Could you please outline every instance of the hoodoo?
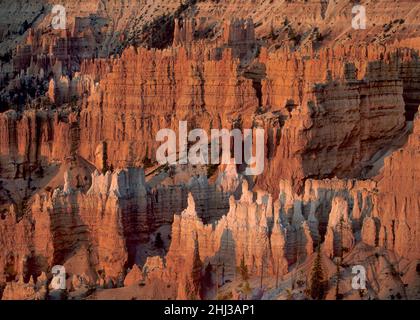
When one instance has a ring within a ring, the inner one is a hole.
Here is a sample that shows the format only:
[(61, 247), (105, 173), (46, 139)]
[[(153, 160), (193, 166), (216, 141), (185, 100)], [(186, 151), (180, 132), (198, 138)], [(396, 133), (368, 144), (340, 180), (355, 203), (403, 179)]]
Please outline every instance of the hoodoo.
[[(59, 6), (52, 0), (0, 1), (0, 299), (111, 299), (202, 300), (420, 299), (420, 62), (420, 7), (417, 0), (377, 1), (262, 0), (244, 1), (183, 0), (65, 1)], [(201, 309), (169, 303), (163, 313), (199, 317)], [(365, 289), (352, 285), (363, 274)], [(351, 270), (362, 270), (357, 276)]]

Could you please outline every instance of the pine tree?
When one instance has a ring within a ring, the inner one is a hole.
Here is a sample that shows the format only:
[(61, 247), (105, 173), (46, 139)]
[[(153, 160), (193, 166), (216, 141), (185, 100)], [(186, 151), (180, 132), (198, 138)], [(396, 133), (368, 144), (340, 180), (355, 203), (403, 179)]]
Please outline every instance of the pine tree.
[(277, 258), (276, 269), (276, 284), (275, 286), (277, 290), (279, 283), (279, 258)]
[(203, 280), (204, 287), (210, 288), (213, 286), (212, 275), (213, 271), (213, 267), (209, 261), (205, 269)]
[(321, 300), (324, 298), (325, 292), (324, 278), (322, 266), (321, 251), (319, 246), (318, 245), (317, 254), (317, 255), (314, 261), (311, 274), (311, 279), (310, 294), (313, 299)]
[(196, 291), (194, 287), (188, 279), (186, 279), (185, 284), (185, 294), (188, 300), (197, 300), (197, 296)]
[(343, 231), (344, 219), (343, 215), (341, 215), (340, 220), (340, 240), (339, 244), (340, 246), (339, 251), (339, 255), (342, 260), (343, 256)]
[(337, 257), (335, 261), (336, 263), (336, 289), (335, 296), (336, 300), (341, 300), (343, 295), (339, 293), (340, 273), (340, 262), (342, 261), (343, 257), (344, 250), (343, 249), (343, 233), (344, 219), (343, 215), (341, 215), (340, 220), (340, 234), (339, 249), (338, 251), (339, 257)]
[(199, 249), (198, 244), (198, 237), (196, 234), (196, 237), (193, 256), (193, 262), (191, 275), (192, 281), (192, 288), (193, 294), (198, 297), (199, 293), (201, 293), (201, 283), (202, 279), (201, 274), (203, 264), (202, 263), (200, 259)]
[(342, 298), (342, 294), (339, 293), (339, 284), (341, 279), (340, 278), (340, 259), (337, 258), (336, 261), (336, 289), (335, 296), (336, 300), (341, 300)]
[(164, 244), (162, 239), (161, 237), (161, 233), (159, 233), (161, 232), (157, 233), (155, 240), (155, 247), (159, 249), (163, 248)]
[(247, 299), (248, 297), (252, 292), (252, 287), (251, 289), (250, 285), (248, 281), (246, 281), (243, 287), (242, 291), (244, 295), (244, 298)]
[(247, 281), (249, 278), (248, 269), (246, 264), (245, 263), (245, 259), (243, 254), (241, 261), (241, 263), (239, 269), (241, 276), (243, 281)]

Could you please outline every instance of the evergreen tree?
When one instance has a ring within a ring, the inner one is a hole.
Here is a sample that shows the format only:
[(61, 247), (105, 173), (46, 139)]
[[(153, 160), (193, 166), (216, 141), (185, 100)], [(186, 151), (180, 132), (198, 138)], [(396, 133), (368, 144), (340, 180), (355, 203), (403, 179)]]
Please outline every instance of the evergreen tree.
[(340, 259), (337, 258), (336, 261), (336, 289), (335, 296), (336, 300), (341, 300), (343, 296), (343, 295), (339, 293), (339, 284), (341, 279), (340, 278)]
[(211, 288), (213, 285), (212, 277), (213, 267), (209, 261), (205, 269), (203, 280), (203, 285), (208, 288)]
[(243, 287), (242, 291), (244, 295), (244, 298), (247, 299), (248, 297), (252, 292), (252, 287), (251, 289), (250, 285), (248, 281), (246, 281)]
[(248, 269), (245, 263), (245, 259), (243, 254), (241, 261), (241, 263), (239, 269), (241, 276), (243, 281), (247, 281), (249, 278)]
[(205, 295), (207, 291), (212, 289), (214, 285), (213, 280), (213, 267), (210, 262), (209, 262), (205, 268), (200, 287), (200, 297), (205, 297)]
[(314, 261), (311, 274), (311, 279), (310, 294), (313, 299), (321, 300), (324, 298), (325, 292), (324, 274), (323, 273), (322, 264), (321, 251), (319, 246), (318, 245), (317, 254), (317, 255)]
[(340, 273), (340, 262), (342, 261), (343, 257), (344, 250), (343, 245), (343, 233), (344, 219), (343, 215), (341, 215), (340, 220), (340, 234), (338, 256), (335, 261), (336, 263), (336, 289), (335, 296), (336, 300), (341, 300), (343, 295), (339, 293)]
[(197, 300), (197, 296), (196, 291), (194, 287), (188, 279), (186, 279), (185, 284), (185, 293), (188, 300)]
[(161, 233), (159, 233), (161, 232), (157, 233), (155, 240), (155, 247), (159, 249), (163, 248), (164, 244), (162, 239), (161, 237)]
[(197, 298), (201, 292), (201, 284), (202, 278), (201, 273), (203, 264), (202, 263), (200, 259), (199, 249), (198, 244), (198, 236), (196, 235), (193, 258), (193, 262), (191, 275), (192, 281), (192, 287), (193, 293)]

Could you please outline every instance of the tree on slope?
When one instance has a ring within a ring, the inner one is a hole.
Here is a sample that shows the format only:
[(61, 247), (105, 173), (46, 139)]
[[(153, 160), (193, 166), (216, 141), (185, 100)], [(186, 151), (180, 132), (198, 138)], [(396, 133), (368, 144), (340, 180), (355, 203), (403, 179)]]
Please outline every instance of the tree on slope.
[(325, 286), (324, 275), (322, 267), (322, 263), (321, 252), (320, 248), (318, 245), (317, 254), (312, 267), (311, 278), (310, 294), (312, 298), (317, 300), (321, 300), (324, 298), (325, 294)]

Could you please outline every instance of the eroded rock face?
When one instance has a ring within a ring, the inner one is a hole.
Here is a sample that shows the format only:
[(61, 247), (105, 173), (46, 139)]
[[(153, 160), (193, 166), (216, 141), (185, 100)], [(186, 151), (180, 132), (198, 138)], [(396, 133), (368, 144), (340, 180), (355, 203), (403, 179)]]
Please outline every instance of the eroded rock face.
[[(179, 233), (179, 237), (173, 238), (171, 244), (168, 254), (166, 263), (169, 273), (174, 275), (181, 280), (188, 270), (192, 270), (195, 244), (194, 234), (197, 236), (197, 245), (200, 255), (200, 260), (205, 264), (209, 262), (213, 265), (217, 265), (221, 260), (220, 273), (223, 268), (223, 279), (217, 280), (223, 282), (227, 280), (233, 280), (236, 274), (236, 268), (244, 255), (247, 264), (252, 265), (252, 256), (258, 254), (260, 257), (264, 252), (264, 243), (267, 245), (267, 236), (262, 228), (259, 232), (260, 227), (252, 225), (258, 229), (253, 231), (254, 234), (253, 239), (257, 238), (263, 241), (261, 245), (263, 248), (254, 248), (249, 239), (248, 244), (243, 243), (247, 249), (240, 250), (236, 243), (240, 242), (238, 230), (232, 230), (229, 225), (229, 214), (218, 223), (214, 233), (211, 225), (205, 226), (196, 215), (193, 206), (192, 198), (189, 205), (179, 218), (175, 217), (173, 228), (174, 236)], [(246, 224), (246, 220), (240, 224), (242, 231), (242, 242), (246, 236)], [(238, 210), (242, 211), (242, 219), (246, 219), (246, 212), (244, 208)], [(236, 214), (236, 208), (231, 208), (229, 213), (232, 215)], [(255, 264), (252, 268), (259, 268)]]
[[(102, 140), (106, 140), (108, 145), (107, 153), (109, 162), (116, 167), (124, 167), (128, 165), (139, 165), (145, 157), (155, 160), (156, 149), (161, 144), (155, 140), (157, 132), (163, 128), (173, 129), (177, 133), (180, 119), (188, 121), (189, 129), (200, 126), (209, 131), (210, 125), (214, 128), (232, 127), (231, 123), (242, 114), (252, 114), (258, 104), (251, 81), (238, 75), (238, 62), (231, 57), (231, 53), (227, 49), (223, 53), (223, 58), (219, 60), (204, 58), (197, 48), (188, 53), (183, 46), (175, 50), (167, 50), (161, 51), (130, 48), (124, 51), (122, 59), (115, 59), (108, 61), (113, 71), (102, 75), (100, 83), (88, 100), (86, 108), (81, 113), (82, 125), (81, 130), (81, 140), (86, 142), (81, 145), (80, 153), (88, 159), (93, 159), (96, 147)], [(124, 92), (117, 88), (130, 87), (130, 91)], [(172, 76), (167, 80), (168, 71)], [(128, 84), (135, 83), (134, 87)]]
[(332, 208), (329, 217), (328, 227), (326, 235), (323, 249), (325, 250), (326, 254), (332, 257), (335, 256), (342, 256), (344, 252), (351, 251), (354, 245), (355, 240), (354, 239), (351, 223), (349, 219), (348, 208), (348, 204), (345, 199), (338, 197), (334, 197), (332, 204)]
[(124, 286), (138, 285), (140, 282), (144, 280), (143, 274), (139, 267), (138, 268), (137, 264), (134, 264), (133, 267), (127, 275), (124, 280)]
[(418, 219), (420, 190), (417, 181), (420, 173), (418, 168), (419, 150), (419, 132), (420, 125), (419, 114), (418, 112), (414, 122), (413, 132), (409, 137), (407, 143), (389, 157), (385, 159), (384, 167), (382, 173), (382, 178), (378, 183), (379, 192), (375, 198), (375, 205), (374, 216), (380, 219), (380, 224), (379, 241), (380, 245), (390, 249), (402, 256), (412, 259), (419, 259), (419, 247), (420, 243), (418, 230), (419, 226)]
[(16, 276), (23, 275), (25, 271), (27, 257), (30, 256), (32, 239), (31, 234), (31, 227), (29, 222), (25, 219), (19, 222), (17, 220), (16, 210), (13, 206), (0, 222), (1, 236), (0, 235), (1, 249), (0, 261), (2, 274), (1, 277), (2, 281), (9, 281), (14, 280)]
[(188, 185), (171, 186), (170, 191), (164, 185), (153, 191), (145, 181), (144, 170), (130, 168), (101, 174), (96, 171), (92, 174), (92, 183), (90, 189), (85, 192), (80, 192), (71, 181), (70, 174), (66, 171), (62, 188), (55, 189), (51, 194), (45, 193), (35, 196), (30, 208), (30, 214), (18, 219), (13, 209), (1, 220), (3, 249), (1, 264), (1, 269), (5, 271), (3, 276), (6, 281), (13, 280), (16, 275), (36, 276), (56, 264), (63, 264), (70, 275), (87, 274), (87, 283), (96, 283), (98, 277), (117, 283), (119, 278), (126, 273), (126, 264), (131, 262), (144, 263), (145, 257), (138, 257), (138, 248), (148, 242), (150, 234), (161, 226), (171, 224), (173, 220), (173, 213), (182, 211), (185, 205), (182, 200), (190, 192), (195, 194), (201, 207), (200, 214), (203, 219), (214, 219), (224, 212), (229, 194), (219, 191), (217, 186), (208, 183), (205, 177), (191, 180)]
[(378, 234), (375, 219), (371, 217), (366, 217), (363, 221), (362, 231), (361, 236), (363, 241), (367, 244), (372, 246), (376, 246), (378, 242)]
[[(249, 281), (243, 276), (245, 266), (251, 283), (258, 277), (274, 282), (289, 274), (292, 280), (298, 271), (308, 273), (317, 248), (321, 246), (327, 278), (332, 278), (337, 269), (332, 259), (339, 257), (342, 263), (361, 263), (369, 257), (368, 279), (376, 279), (369, 292), (371, 298), (389, 298), (389, 288), (404, 293), (404, 297), (418, 297), (418, 282), (420, 190), (419, 186), (420, 118), (417, 112), (420, 101), (420, 76), (418, 12), (412, 0), (395, 6), (383, 0), (364, 4), (371, 15), (367, 31), (355, 33), (348, 27), (352, 3), (325, 1), (183, 1), (137, 1), (112, 2), (89, 0), (66, 3), (67, 30), (51, 30), (51, 1), (7, 2), (0, 4), (0, 16), (6, 21), (0, 25), (0, 282), (3, 299), (45, 299), (51, 279), (51, 268), (56, 264), (66, 267), (69, 297), (87, 297), (95, 287), (105, 288), (145, 286), (146, 298), (213, 298), (226, 283)], [(188, 121), (188, 129), (231, 129), (264, 128), (264, 173), (256, 177), (243, 176), (244, 166), (234, 162), (213, 166), (160, 166), (156, 163), (157, 131), (166, 128), (179, 133), (179, 121)], [(254, 296), (278, 297), (278, 292), (256, 292)], [(233, 297), (247, 297), (235, 290)], [(344, 266), (337, 268), (347, 277)]]
[[(223, 283), (234, 280), (238, 276), (238, 267), (242, 263), (246, 266), (251, 274), (259, 274), (263, 272), (269, 274), (287, 274), (288, 264), (286, 257), (286, 235), (289, 231), (282, 224), (279, 219), (274, 220), (274, 210), (271, 197), (266, 197), (254, 199), (256, 195), (248, 189), (248, 184), (244, 180), (242, 190), (242, 197), (237, 201), (231, 195), (229, 212), (216, 222), (207, 225), (203, 223), (196, 213), (196, 204), (191, 193), (188, 199), (188, 207), (179, 216), (175, 215), (172, 227), (172, 240), (166, 259), (166, 281), (171, 282), (174, 278), (183, 279), (194, 266), (194, 251), (199, 252), (199, 259), (204, 267), (209, 264), (217, 268), (220, 277), (216, 281)], [(303, 236), (310, 237), (308, 227), (304, 225), (297, 228)], [(312, 253), (312, 241), (307, 249)]]
[[(409, 74), (418, 68), (418, 60), (415, 53), (404, 50), (389, 51), (372, 46), (362, 49), (343, 46), (317, 51), (291, 53), (287, 50), (270, 53), (262, 52), (260, 60), (266, 65), (267, 78), (262, 80), (263, 103), (273, 110), (277, 110), (285, 120), (278, 140), (274, 140), (267, 146), (274, 159), (266, 162), (268, 168), (259, 180), (260, 185), (274, 190), (275, 177), (294, 180), (297, 186), (303, 187), (301, 178), (312, 176), (329, 177), (333, 176), (350, 178), (357, 177), (368, 161), (376, 153), (402, 133), (405, 125), (405, 101), (409, 101)], [(413, 112), (407, 109), (407, 118)], [(287, 166), (278, 165), (287, 162)], [(304, 59), (305, 55), (313, 58)]]
[[(197, 44), (174, 49), (156, 50), (129, 47), (117, 58), (89, 60), (82, 63), (81, 71), (70, 81), (62, 76), (49, 82), (49, 99), (63, 102), (70, 96), (86, 94), (81, 102), (82, 108), (79, 114), (56, 115), (54, 123), (50, 120), (53, 116), (40, 113), (18, 120), (22, 116), (10, 114), (4, 121), (4, 153), (14, 154), (13, 148), (19, 150), (18, 155), (24, 157), (25, 141), (36, 148), (29, 148), (29, 159), (59, 160), (76, 153), (101, 167), (103, 163), (98, 163), (98, 154), (105, 156), (109, 166), (120, 167), (143, 165), (146, 158), (154, 162), (156, 150), (160, 144), (155, 139), (157, 132), (163, 128), (178, 130), (179, 120), (187, 120), (191, 128), (200, 127), (209, 132), (210, 128), (224, 128), (261, 126), (267, 130), (265, 172), (258, 180), (258, 185), (275, 194), (278, 190), (278, 178), (292, 180), (297, 191), (301, 192), (304, 179), (311, 176), (353, 178), (361, 174), (372, 157), (404, 133), (406, 106), (408, 118), (413, 117), (412, 104), (417, 98), (414, 91), (417, 85), (416, 76), (420, 71), (417, 55), (409, 50), (400, 50), (396, 46), (385, 49), (375, 46), (360, 49), (344, 46), (324, 49), (317, 52), (290, 52), (282, 49), (272, 53), (263, 48), (257, 61), (260, 66), (254, 70), (252, 65), (246, 71), (229, 47), (208, 48)], [(16, 136), (20, 124), (24, 127)]]
[[(19, 178), (28, 179), (31, 175), (35, 177), (37, 169), (47, 166), (50, 162), (63, 161), (68, 157), (75, 156), (80, 141), (77, 133), (78, 121), (77, 115), (69, 110), (61, 112), (28, 110), (20, 114), (13, 110), (10, 110), (0, 114), (1, 130), (0, 156), (2, 161), (2, 177), (13, 179)], [(36, 178), (43, 178), (39, 172)]]
[(24, 283), (23, 277), (20, 277), (17, 282), (8, 282), (4, 290), (2, 300), (44, 300), (46, 297), (46, 291), (45, 284), (42, 284), (40, 280), (35, 284), (32, 276), (28, 283)]

